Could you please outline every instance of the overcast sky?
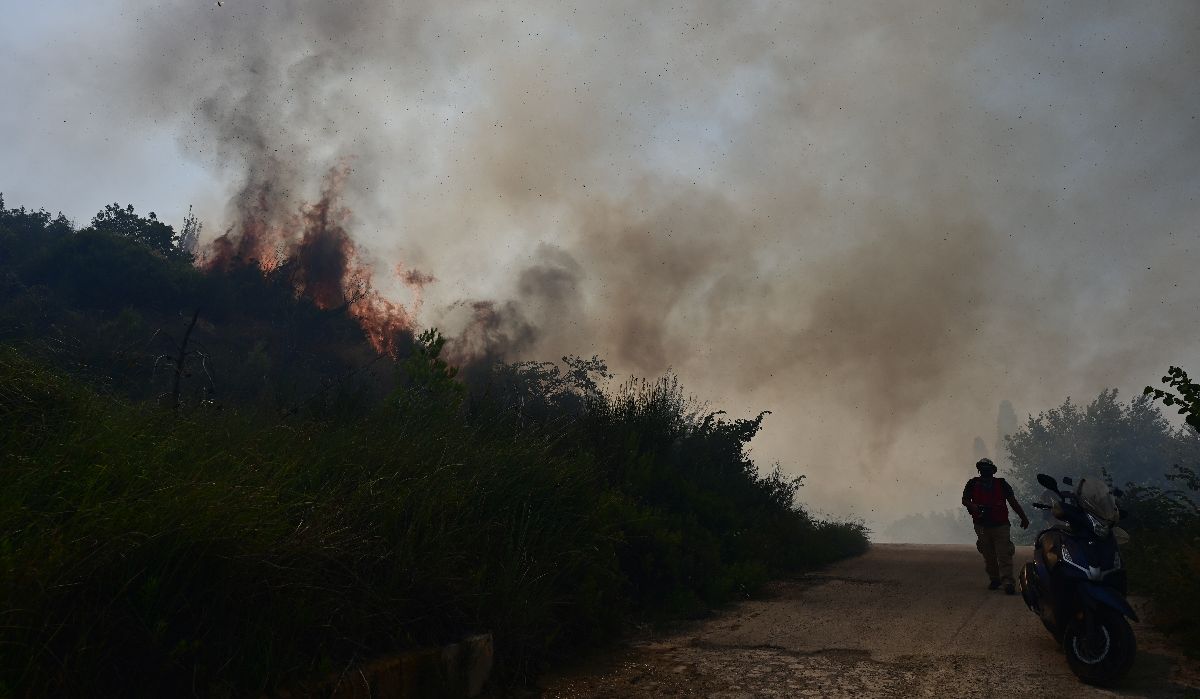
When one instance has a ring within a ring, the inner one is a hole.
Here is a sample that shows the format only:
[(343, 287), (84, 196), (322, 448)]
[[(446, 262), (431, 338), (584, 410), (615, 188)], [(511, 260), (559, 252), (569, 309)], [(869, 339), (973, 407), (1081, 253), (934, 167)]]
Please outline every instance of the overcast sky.
[[(192, 203), (212, 234), (237, 225), (239, 197), (252, 187), (273, 186), (281, 216), (315, 196), (330, 167), (350, 168), (341, 201), (354, 212), (353, 229), (385, 281), (397, 264), (433, 275), (419, 320), (453, 330), (465, 324), (462, 301), (494, 299), (507, 315), (495, 338), (512, 358), (605, 355), (620, 374), (654, 375), (673, 367), (696, 394), (737, 415), (772, 409), (754, 451), (760, 462), (810, 476), (803, 495), (815, 509), (884, 521), (914, 510), (953, 508), (972, 467), (972, 438), (994, 441), (997, 404), (1010, 398), (1021, 417), (1116, 385), (1130, 397), (1176, 363), (1199, 372), (1200, 246), (1200, 4), (1193, 2), (936, 3), (901, 0), (814, 2), (448, 2), (181, 0), (4, 2), (0, 30), (0, 188), (8, 204), (63, 211), (81, 225), (107, 202), (131, 203), (177, 224)], [(411, 303), (402, 284), (389, 291)]]

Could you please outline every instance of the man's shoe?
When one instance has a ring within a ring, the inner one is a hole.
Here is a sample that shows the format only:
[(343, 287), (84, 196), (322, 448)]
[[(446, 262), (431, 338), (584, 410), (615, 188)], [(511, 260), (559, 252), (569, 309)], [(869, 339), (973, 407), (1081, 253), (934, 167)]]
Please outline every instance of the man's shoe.
[(991, 579), (988, 588), (990, 590), (996, 590), (1000, 588), (1002, 583), (1000, 579)]
[(1004, 591), (1006, 595), (1015, 595), (1016, 591), (1013, 583), (1009, 583), (1004, 586)]

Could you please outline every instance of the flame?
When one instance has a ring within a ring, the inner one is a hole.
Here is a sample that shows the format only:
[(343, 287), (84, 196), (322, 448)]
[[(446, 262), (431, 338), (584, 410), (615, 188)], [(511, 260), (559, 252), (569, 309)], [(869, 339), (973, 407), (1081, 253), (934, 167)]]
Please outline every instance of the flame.
[(413, 291), (414, 301), (411, 308), (385, 297), (373, 284), (373, 269), (362, 258), (348, 228), (352, 219), (351, 211), (339, 203), (350, 168), (344, 163), (329, 169), (318, 200), (280, 218), (276, 202), (283, 199), (269, 180), (251, 186), (239, 199), (239, 222), (205, 247), (198, 264), (207, 271), (227, 271), (238, 266), (256, 266), (264, 275), (286, 273), (298, 297), (309, 300), (322, 309), (343, 309), (359, 323), (368, 339), (377, 351), (395, 356), (400, 338), (412, 334), (421, 304), (423, 287), (435, 279), (430, 275), (398, 265), (394, 271), (402, 283)]

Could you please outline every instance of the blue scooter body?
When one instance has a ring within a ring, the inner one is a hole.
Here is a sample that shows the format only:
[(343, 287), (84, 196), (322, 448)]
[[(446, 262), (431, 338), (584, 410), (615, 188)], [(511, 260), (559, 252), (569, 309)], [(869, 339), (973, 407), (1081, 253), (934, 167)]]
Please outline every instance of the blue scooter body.
[(1065, 650), (1073, 672), (1087, 683), (1108, 686), (1119, 680), (1131, 667), (1136, 651), (1136, 638), (1125, 619), (1139, 620), (1127, 598), (1126, 575), (1111, 523), (1098, 519), (1095, 514), (1083, 508), (1078, 498), (1069, 493), (1060, 493), (1053, 478), (1039, 475), (1039, 482), (1064, 499), (1053, 507), (1036, 503), (1035, 507), (1052, 510), (1064, 524), (1040, 531), (1036, 540), (1033, 560), (1022, 568), (1019, 578), (1021, 594), (1026, 603)]

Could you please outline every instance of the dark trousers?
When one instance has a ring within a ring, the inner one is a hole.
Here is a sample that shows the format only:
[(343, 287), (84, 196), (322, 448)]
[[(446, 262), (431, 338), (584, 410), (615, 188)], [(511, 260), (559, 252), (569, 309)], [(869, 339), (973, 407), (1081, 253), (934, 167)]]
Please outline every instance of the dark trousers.
[(977, 548), (984, 558), (986, 571), (991, 579), (999, 579), (1006, 583), (1014, 583), (1013, 570), (1013, 558), (1015, 551), (1015, 547), (1010, 537), (1010, 525), (984, 526), (976, 524), (975, 529), (977, 536)]

